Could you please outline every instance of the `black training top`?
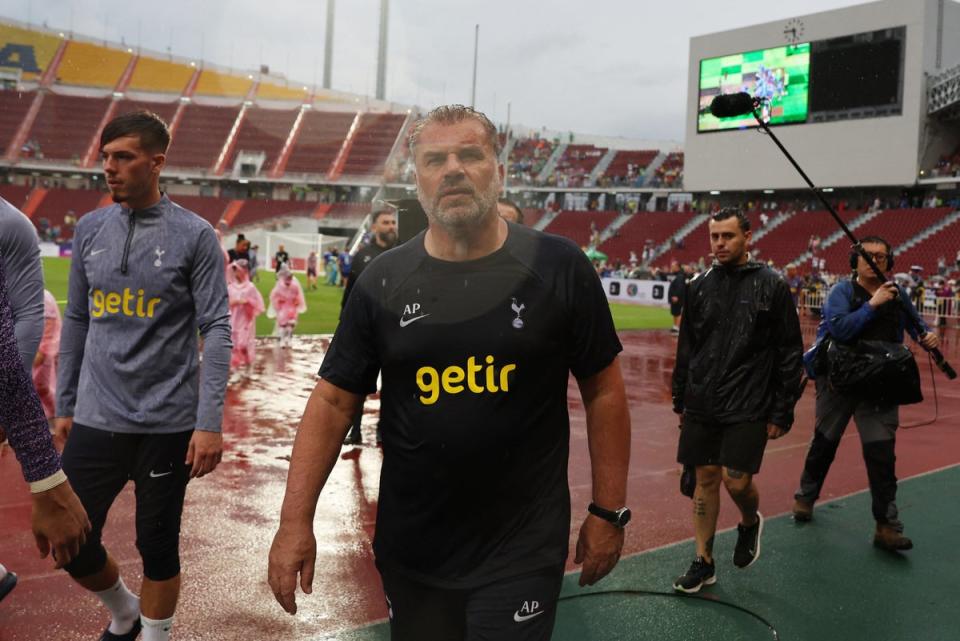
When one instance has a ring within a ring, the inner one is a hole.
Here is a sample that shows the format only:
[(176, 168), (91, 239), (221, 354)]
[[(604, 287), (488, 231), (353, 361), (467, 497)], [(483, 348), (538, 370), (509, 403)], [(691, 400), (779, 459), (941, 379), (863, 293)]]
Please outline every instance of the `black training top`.
[(374, 549), (378, 563), (433, 586), (463, 589), (565, 562), (568, 544), (570, 512), (567, 476), (569, 429), (567, 394), (569, 371), (582, 380), (605, 370), (622, 348), (598, 277), (583, 252), (570, 241), (510, 223), (505, 245), (491, 255), (468, 262), (448, 262), (429, 257), (424, 248), (424, 233), (378, 257), (359, 278), (319, 373), (322, 378), (341, 388), (361, 395), (375, 391), (378, 372), (382, 372), (380, 422), (384, 451)]
[(346, 283), (341, 303), (341, 309), (345, 306), (355, 283), (366, 268), (374, 259), (387, 250), (373, 240), (358, 249), (351, 262), (351, 270)]

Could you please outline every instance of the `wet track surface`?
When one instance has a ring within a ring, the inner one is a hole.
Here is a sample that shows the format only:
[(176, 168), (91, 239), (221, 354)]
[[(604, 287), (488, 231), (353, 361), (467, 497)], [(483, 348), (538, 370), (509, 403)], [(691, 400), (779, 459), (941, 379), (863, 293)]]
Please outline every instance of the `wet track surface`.
[[(187, 492), (181, 545), (184, 585), (173, 638), (187, 640), (280, 639), (335, 639), (338, 632), (384, 618), (386, 610), (370, 549), (375, 520), (381, 453), (374, 445), (378, 399), (370, 397), (364, 410), (364, 447), (345, 448), (321, 497), (315, 521), (318, 555), (313, 595), (298, 595), (300, 611), (288, 617), (275, 602), (265, 581), (267, 554), (278, 520), (291, 446), (300, 415), (312, 388), (327, 340), (319, 337), (296, 338), (292, 350), (278, 350), (271, 339), (263, 339), (252, 376), (231, 383), (225, 406), (225, 460), (213, 475), (191, 482)], [(626, 554), (633, 554), (691, 537), (690, 503), (678, 493), (679, 470), (674, 461), (677, 438), (677, 417), (671, 412), (669, 385), (676, 340), (664, 331), (621, 333), (625, 348), (621, 357), (631, 409), (633, 436), (629, 497), (635, 520), (627, 530)], [(100, 603), (38, 557), (29, 529), (29, 496), (10, 448), (0, 450), (0, 562), (19, 574), (22, 582), (0, 606), (0, 641), (75, 640), (96, 639), (108, 621)], [(898, 476), (905, 477), (960, 462), (960, 386), (937, 373), (940, 418), (935, 425), (900, 432), (898, 447)], [(813, 424), (813, 389), (810, 385), (798, 406), (796, 426), (786, 437), (769, 444), (760, 476), (761, 510), (769, 516), (789, 510)], [(568, 394), (571, 412), (571, 482), (574, 520), (571, 530), (571, 546), (590, 497), (590, 471), (583, 409), (574, 380)], [(137, 592), (140, 582), (140, 561), (134, 545), (132, 486), (128, 486), (112, 507), (103, 542), (120, 563), (126, 582)], [(850, 426), (825, 489), (824, 499), (864, 489), (867, 483), (854, 426)], [(933, 417), (932, 389), (925, 356), (919, 359), (927, 402), (902, 409), (902, 424)], [(949, 330), (943, 350), (956, 366), (959, 361), (955, 330)], [(724, 498), (720, 528), (733, 526), (736, 518), (730, 501)], [(872, 525), (869, 514), (864, 514), (865, 535)]]

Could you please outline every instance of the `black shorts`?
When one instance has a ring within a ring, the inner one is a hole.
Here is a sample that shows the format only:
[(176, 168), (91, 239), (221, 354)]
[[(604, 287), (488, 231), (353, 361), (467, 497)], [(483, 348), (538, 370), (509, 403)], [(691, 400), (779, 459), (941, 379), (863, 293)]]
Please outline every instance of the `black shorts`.
[(678, 305), (670, 304), (670, 312), (672, 316), (680, 316), (682, 312), (682, 304), (676, 304)]
[(306, 275), (309, 277), (310, 276), (317, 276), (317, 272), (316, 268), (310, 268), (308, 267), (306, 271)]
[(563, 565), (532, 572), (471, 589), (441, 589), (416, 582), (395, 571), (380, 568), (390, 619), (391, 641), (550, 641), (555, 620), (557, 604), (563, 577)]
[(171, 578), (179, 572), (179, 536), (185, 489), (189, 479), (190, 467), (184, 463), (192, 431), (148, 435), (111, 432), (74, 423), (62, 455), (63, 469), (87, 513), (92, 525), (92, 530), (77, 559), (66, 567), (71, 574), (80, 577), (100, 571), (106, 559), (101, 543), (102, 530), (111, 505), (129, 480), (135, 482), (137, 547), (144, 561), (144, 575), (157, 582)]
[(685, 415), (682, 424), (677, 459), (680, 464), (698, 466), (718, 465), (750, 474), (759, 472), (767, 440), (767, 422), (754, 422), (735, 424), (723, 424), (707, 420), (703, 420)]

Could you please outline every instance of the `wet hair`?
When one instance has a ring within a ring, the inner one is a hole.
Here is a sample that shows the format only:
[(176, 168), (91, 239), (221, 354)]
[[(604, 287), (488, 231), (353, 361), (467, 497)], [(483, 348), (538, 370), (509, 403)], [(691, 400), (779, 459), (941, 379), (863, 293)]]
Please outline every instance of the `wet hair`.
[(103, 129), (100, 139), (100, 148), (119, 138), (129, 136), (137, 136), (141, 147), (151, 153), (166, 153), (170, 143), (170, 134), (166, 123), (155, 113), (145, 110), (137, 110), (119, 116), (110, 121)]
[(737, 219), (740, 230), (745, 233), (751, 230), (751, 223), (742, 210), (731, 207), (720, 209), (716, 214), (711, 217), (712, 221), (719, 222), (731, 218), (735, 218)]
[(371, 224), (375, 224), (381, 216), (386, 215), (396, 215), (396, 211), (391, 208), (384, 208), (373, 212), (372, 215)]
[(501, 151), (497, 128), (483, 113), (472, 108), (457, 104), (445, 105), (437, 107), (415, 123), (408, 137), (408, 142), (411, 153), (414, 153), (422, 131), (431, 124), (453, 125), (468, 119), (473, 119), (482, 125), (489, 143), (498, 158)]
[(524, 217), (522, 209), (514, 202), (507, 198), (503, 197), (498, 199), (498, 203), (502, 204), (509, 207), (513, 209), (517, 212), (518, 216), (517, 224), (524, 224)]

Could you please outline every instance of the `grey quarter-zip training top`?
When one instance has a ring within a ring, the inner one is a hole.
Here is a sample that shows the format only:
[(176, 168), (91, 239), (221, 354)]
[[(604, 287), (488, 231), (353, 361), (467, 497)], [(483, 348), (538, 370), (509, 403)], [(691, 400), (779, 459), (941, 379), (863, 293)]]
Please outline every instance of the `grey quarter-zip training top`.
[[(136, 211), (116, 204), (90, 212), (79, 219), (75, 230), (67, 304), (63, 319), (57, 389), (57, 416), (73, 417), (76, 423), (113, 432), (134, 433), (170, 433), (193, 430), (220, 432), (231, 347), (231, 331), (222, 251), (211, 224), (163, 196), (158, 204)], [(203, 338), (203, 364), (199, 365), (198, 332)]]

